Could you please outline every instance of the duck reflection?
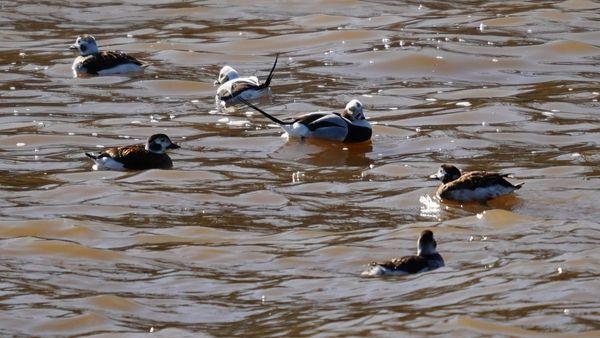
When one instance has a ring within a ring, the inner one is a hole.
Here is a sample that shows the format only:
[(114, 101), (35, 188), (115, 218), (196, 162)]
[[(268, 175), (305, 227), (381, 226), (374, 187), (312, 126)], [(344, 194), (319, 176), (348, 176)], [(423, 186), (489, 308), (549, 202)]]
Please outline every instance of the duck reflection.
[(373, 159), (368, 156), (373, 150), (371, 141), (350, 144), (346, 143), (334, 142), (318, 139), (304, 139), (302, 140), (287, 142), (271, 154), (272, 158), (297, 162), (322, 167), (352, 166), (361, 167), (367, 167), (373, 163)]

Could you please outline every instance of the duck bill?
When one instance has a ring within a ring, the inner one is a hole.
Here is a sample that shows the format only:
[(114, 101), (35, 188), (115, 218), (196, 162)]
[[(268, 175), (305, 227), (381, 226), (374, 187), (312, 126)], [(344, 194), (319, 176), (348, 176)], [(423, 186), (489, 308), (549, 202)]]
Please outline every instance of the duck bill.
[(77, 50), (78, 49), (77, 45), (73, 45), (75, 44), (69, 46), (70, 51), (71, 50)]
[(213, 82), (213, 86), (217, 86), (221, 84), (219, 81), (220, 80), (216, 80)]
[(169, 149), (179, 149), (180, 147), (180, 146), (174, 143), (172, 143), (166, 148)]
[(433, 174), (429, 176), (429, 179), (436, 180), (440, 180), (444, 177), (443, 176), (442, 174), (438, 172), (438, 173)]

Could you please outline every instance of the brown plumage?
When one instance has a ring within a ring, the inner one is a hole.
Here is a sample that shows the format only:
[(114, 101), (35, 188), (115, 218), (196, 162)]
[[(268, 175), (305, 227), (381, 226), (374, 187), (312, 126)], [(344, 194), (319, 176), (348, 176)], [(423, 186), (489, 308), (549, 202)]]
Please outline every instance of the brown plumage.
[(137, 170), (152, 169), (170, 169), (173, 165), (171, 158), (166, 153), (160, 154), (153, 153), (146, 150), (143, 145), (131, 145), (133, 146), (128, 146), (112, 148), (107, 149), (97, 156), (100, 158), (107, 156), (117, 161), (122, 163), (125, 169)]
[(510, 174), (504, 174), (481, 171), (474, 171), (461, 174), (459, 169), (451, 165), (443, 164), (438, 173), (429, 177), (439, 179), (444, 183), (437, 189), (436, 194), (443, 199), (454, 200), (463, 202), (472, 201), (483, 201), (507, 194), (511, 193), (515, 190), (520, 189), (523, 183), (513, 185), (504, 178)]
[(80, 63), (80, 67), (85, 69), (87, 73), (94, 75), (98, 75), (98, 72), (125, 64), (134, 64), (144, 68), (146, 64), (132, 56), (120, 51), (100, 51), (100, 52), (85, 56), (81, 56)]
[(418, 248), (417, 255), (406, 256), (383, 262), (373, 262), (369, 264), (368, 270), (364, 271), (362, 275), (370, 276), (381, 275), (401, 275), (412, 274), (436, 269), (445, 265), (445, 263), (443, 259), (436, 249), (437, 243), (434, 238), (432, 230), (424, 230), (419, 237), (418, 242)]
[(369, 265), (378, 265), (389, 270), (402, 270), (410, 274), (417, 273), (429, 267), (427, 259), (421, 256), (406, 256), (399, 258), (395, 258), (390, 261), (384, 262), (374, 262)]
[(156, 169), (170, 169), (173, 165), (171, 158), (166, 153), (166, 149), (176, 149), (180, 147), (176, 144), (172, 143), (166, 134), (157, 134), (150, 136), (145, 145), (134, 145), (110, 148), (103, 150), (100, 154), (96, 155), (89, 153), (84, 153), (95, 161), (98, 168), (105, 169), (121, 170), (126, 169), (133, 170)]
[(72, 69), (76, 77), (82, 74), (97, 75), (118, 74), (128, 72), (135, 72), (142, 71), (147, 64), (121, 51), (99, 51), (95, 38), (91, 35), (86, 34), (78, 36), (74, 44), (68, 48), (78, 51), (80, 55), (74, 61), (72, 65)]

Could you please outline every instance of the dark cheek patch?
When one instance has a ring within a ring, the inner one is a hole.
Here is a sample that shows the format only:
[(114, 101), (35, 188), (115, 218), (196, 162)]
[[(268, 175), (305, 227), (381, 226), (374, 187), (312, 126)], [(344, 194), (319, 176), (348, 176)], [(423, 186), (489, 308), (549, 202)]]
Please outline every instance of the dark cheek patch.
[(86, 51), (87, 48), (86, 45), (81, 45), (80, 47), (81, 51)]
[(152, 143), (151, 145), (150, 143), (149, 149), (154, 152), (158, 152), (162, 150), (162, 146), (161, 145), (156, 143)]

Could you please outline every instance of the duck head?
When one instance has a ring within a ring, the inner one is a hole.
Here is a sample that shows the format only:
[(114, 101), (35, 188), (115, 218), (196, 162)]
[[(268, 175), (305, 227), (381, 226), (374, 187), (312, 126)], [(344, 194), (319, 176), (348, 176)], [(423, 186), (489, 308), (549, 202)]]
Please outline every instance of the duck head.
[(70, 46), (69, 49), (76, 50), (80, 53), (81, 56), (85, 56), (97, 53), (98, 49), (95, 38), (91, 35), (85, 34), (84, 35), (78, 36), (75, 43)]
[(420, 235), (418, 241), (418, 256), (425, 255), (430, 255), (438, 253), (436, 252), (437, 243), (433, 236), (433, 232), (429, 230), (424, 230)]
[(430, 177), (428, 178), (441, 180), (443, 184), (453, 181), (457, 179), (461, 176), (461, 173), (459, 169), (452, 165), (446, 164), (442, 164), (440, 168), (437, 173), (429, 176)]
[(158, 154), (164, 154), (167, 149), (176, 149), (180, 148), (180, 146), (172, 142), (168, 136), (164, 134), (154, 134), (148, 138), (145, 148), (147, 151)]

